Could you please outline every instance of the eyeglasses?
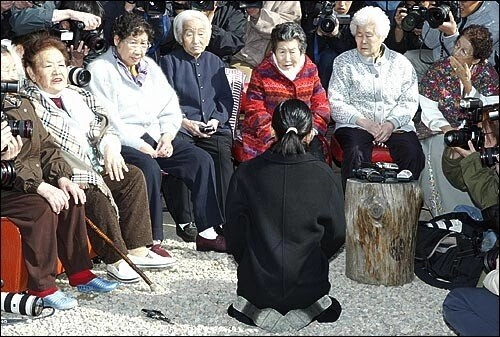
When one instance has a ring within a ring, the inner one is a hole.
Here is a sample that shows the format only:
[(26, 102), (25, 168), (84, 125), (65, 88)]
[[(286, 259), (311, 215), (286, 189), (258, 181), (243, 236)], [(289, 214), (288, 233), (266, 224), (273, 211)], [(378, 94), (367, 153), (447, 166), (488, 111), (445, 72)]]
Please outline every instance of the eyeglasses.
[(144, 50), (146, 50), (150, 48), (151, 47), (151, 43), (147, 42), (140, 42), (133, 40), (124, 40), (124, 41), (129, 47), (133, 49), (140, 48)]
[(454, 47), (454, 54), (455, 52), (458, 56), (469, 57), (473, 55), (473, 52), (462, 47), (461, 46), (459, 43), (456, 43)]

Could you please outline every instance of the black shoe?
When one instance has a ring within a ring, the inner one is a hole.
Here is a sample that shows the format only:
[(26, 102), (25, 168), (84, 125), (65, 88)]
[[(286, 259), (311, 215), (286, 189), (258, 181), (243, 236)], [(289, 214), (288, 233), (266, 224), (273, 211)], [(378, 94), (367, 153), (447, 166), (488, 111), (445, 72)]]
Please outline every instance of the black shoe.
[(219, 235), (224, 236), (224, 233), (223, 226), (221, 225), (214, 227), (215, 232)]
[(195, 242), (198, 233), (197, 228), (194, 222), (190, 222), (182, 229), (177, 223), (176, 226), (176, 233), (183, 241), (188, 242)]

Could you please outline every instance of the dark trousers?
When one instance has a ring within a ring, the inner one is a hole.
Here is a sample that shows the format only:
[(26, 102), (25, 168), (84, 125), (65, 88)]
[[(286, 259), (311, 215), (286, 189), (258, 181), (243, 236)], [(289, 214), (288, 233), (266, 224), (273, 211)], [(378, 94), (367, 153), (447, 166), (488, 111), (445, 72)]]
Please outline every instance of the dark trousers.
[[(225, 202), (230, 179), (234, 171), (234, 166), (231, 153), (232, 145), (232, 135), (228, 132), (218, 132), (207, 138), (191, 137), (183, 133), (179, 133), (177, 137), (206, 151), (212, 158), (214, 163), (217, 191), (217, 198), (220, 208), (222, 214), (225, 214)], [(172, 176), (165, 176), (165, 199), (170, 212), (173, 218), (176, 223), (186, 223), (194, 220), (191, 209), (192, 209), (190, 192), (186, 185), (182, 180)], [(168, 192), (172, 190), (177, 192), (174, 194)]]
[(126, 163), (135, 165), (143, 172), (145, 179), (149, 205), (149, 211), (151, 220), (152, 234), (153, 240), (158, 240), (162, 241), (164, 239), (163, 226), (163, 208), (161, 198), (161, 187), (162, 175), (161, 170), (157, 162), (149, 156), (129, 146), (122, 146), (121, 153)]
[(75, 205), (72, 197), (69, 210), (63, 209), (59, 215), (53, 212), (46, 199), (37, 194), (27, 194), (15, 191), (2, 191), (1, 206), (1, 215), (9, 218), (20, 229), (22, 244), (22, 249), (28, 273), (28, 289), (36, 291), (41, 291), (57, 287), (55, 281), (56, 277), (55, 273), (58, 256), (68, 276), (91, 268), (92, 264), (88, 250), (84, 207), (80, 205)]
[(451, 290), (446, 297), (443, 304), (443, 315), (445, 320), (459, 336), (499, 336), (499, 297), (488, 290), (484, 288), (472, 288), (456, 288)]
[[(348, 178), (354, 177), (353, 170), (361, 167), (365, 167), (371, 163), (373, 143), (374, 138), (370, 133), (362, 129), (345, 127), (335, 130), (335, 136), (343, 150), (343, 157), (341, 167), (342, 184), (345, 192), (346, 182)], [(418, 180), (419, 176), (425, 165), (425, 157), (421, 145), (415, 132), (403, 132), (401, 133), (393, 133), (385, 143), (394, 161), (399, 167), (400, 170), (406, 169), (412, 172), (414, 179)]]
[[(187, 187), (191, 193), (190, 200), (193, 205), (193, 215), (197, 227), (200, 232), (210, 227), (215, 227), (219, 225), (223, 222), (220, 208), (217, 200), (215, 170), (213, 161), (210, 155), (205, 151), (181, 139), (178, 134), (172, 142), (173, 152), (170, 157), (152, 159), (149, 155), (144, 154), (137, 150), (137, 156), (142, 157), (140, 167), (147, 165), (148, 169), (144, 170), (146, 181), (156, 179), (158, 167), (170, 176), (180, 179)], [(182, 192), (171, 186), (166, 192), (169, 198), (180, 200), (185, 197)], [(155, 149), (158, 144), (148, 135), (144, 135), (143, 139)], [(158, 199), (161, 204), (161, 193), (155, 193), (151, 196)], [(161, 179), (155, 188), (161, 189)], [(147, 176), (150, 174), (154, 176)]]
[[(111, 202), (106, 195), (99, 190), (95, 185), (85, 190), (87, 201), (85, 205), (85, 211), (88, 218), (105, 234), (122, 253), (127, 254), (129, 249), (147, 246), (152, 244), (151, 224), (144, 176), (139, 168), (128, 164), (129, 172), (124, 172), (124, 179), (119, 181), (110, 179), (108, 174), (103, 175), (104, 181), (111, 191), (119, 212), (119, 220)], [(93, 249), (103, 260), (107, 264), (115, 263), (122, 257), (111, 247), (92, 229), (88, 228), (87, 232)]]

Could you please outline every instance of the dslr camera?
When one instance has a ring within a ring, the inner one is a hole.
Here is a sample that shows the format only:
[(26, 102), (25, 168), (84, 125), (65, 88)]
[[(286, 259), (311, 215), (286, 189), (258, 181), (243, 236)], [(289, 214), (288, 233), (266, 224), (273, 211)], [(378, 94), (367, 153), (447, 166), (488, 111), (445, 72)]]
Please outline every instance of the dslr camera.
[(73, 45), (76, 49), (81, 41), (94, 52), (100, 54), (107, 50), (107, 43), (105, 39), (101, 37), (98, 30), (94, 30), (88, 31), (84, 30), (85, 25), (82, 21), (69, 20), (69, 24), (70, 26), (69, 30), (61, 29), (55, 31), (62, 41), (66, 43), (68, 46)]
[(443, 24), (444, 22), (449, 21), (449, 14), (452, 14), (457, 24), (461, 23), (461, 17), (460, 10), (459, 1), (436, 1), (436, 4), (428, 9), (426, 15), (426, 19), (429, 24), (430, 28), (436, 28)]
[(427, 8), (423, 6), (419, 6), (418, 2), (414, 5), (410, 6), (406, 4), (404, 8), (407, 14), (403, 19), (401, 23), (401, 27), (404, 31), (409, 32), (416, 28), (421, 30), (422, 28), (427, 16)]
[(437, 1), (435, 5), (427, 9), (427, 8), (418, 4), (421, 2), (416, 2), (416, 4), (412, 6), (405, 6), (408, 15), (402, 20), (401, 27), (404, 31), (409, 32), (416, 28), (421, 29), (426, 20), (431, 28), (436, 28), (443, 24), (445, 21), (449, 21), (449, 13), (451, 12), (457, 24), (461, 22), (459, 2), (457, 1)]
[(462, 111), (466, 116), (465, 123), (461, 129), (457, 130), (450, 130), (444, 134), (444, 140), (447, 145), (451, 147), (461, 147), (465, 149), (469, 149), (468, 145), (468, 141), (471, 140), (474, 146), (477, 151), (481, 150), (484, 146), (485, 136), (482, 130), (477, 124), (483, 120), (483, 115), (487, 113), (488, 118), (492, 121), (498, 120), (498, 104), (483, 106), (483, 102), (478, 98), (465, 98), (460, 101), (460, 107)]
[(335, 14), (334, 9), (335, 2), (329, 1), (323, 1), (322, 6), (319, 13), (319, 16), (314, 20), (313, 25), (318, 28), (323, 32), (328, 34), (334, 31), (337, 26), (342, 25), (346, 25), (350, 24), (351, 19), (350, 15), (340, 15)]

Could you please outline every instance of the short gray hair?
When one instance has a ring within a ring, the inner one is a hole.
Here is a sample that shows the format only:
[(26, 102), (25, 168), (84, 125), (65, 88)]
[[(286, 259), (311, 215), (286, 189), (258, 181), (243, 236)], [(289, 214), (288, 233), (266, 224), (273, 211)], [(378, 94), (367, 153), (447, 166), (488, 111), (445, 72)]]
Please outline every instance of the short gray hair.
[(175, 16), (173, 23), (174, 37), (177, 42), (182, 45), (182, 39), (184, 22), (196, 19), (200, 20), (205, 26), (208, 36), (210, 37), (212, 33), (211, 24), (207, 16), (203, 12), (196, 10), (184, 10)]
[(373, 24), (375, 29), (375, 34), (385, 40), (389, 33), (391, 27), (389, 18), (386, 14), (381, 8), (372, 6), (368, 6), (360, 9), (356, 12), (354, 14), (350, 24), (350, 30), (353, 36), (356, 36), (357, 27), (361, 26), (364, 27)]
[(298, 23), (292, 22), (285, 22), (275, 26), (271, 33), (271, 41), (270, 39), (271, 46), (271, 50), (276, 53), (277, 43), (284, 41), (289, 41), (298, 40), (298, 47), (301, 53), (304, 54), (307, 48), (306, 35), (302, 27)]

